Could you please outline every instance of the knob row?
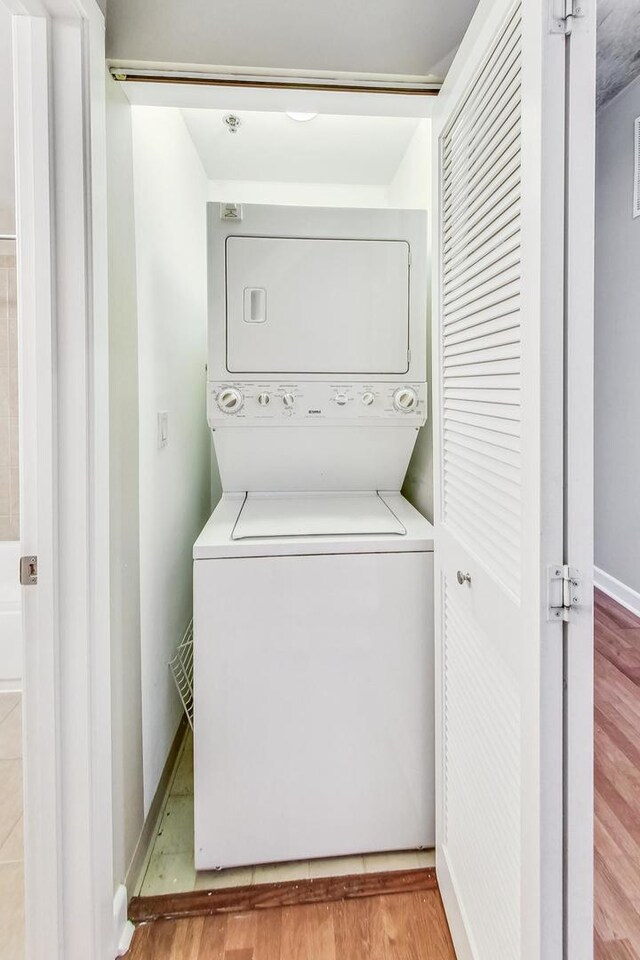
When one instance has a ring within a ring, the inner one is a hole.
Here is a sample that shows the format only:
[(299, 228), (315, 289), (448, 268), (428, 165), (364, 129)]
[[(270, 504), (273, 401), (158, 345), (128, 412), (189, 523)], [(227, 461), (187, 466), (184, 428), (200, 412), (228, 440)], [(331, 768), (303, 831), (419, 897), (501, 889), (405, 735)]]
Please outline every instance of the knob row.
[[(244, 404), (244, 397), (241, 391), (233, 386), (220, 391), (217, 398), (218, 407), (225, 413), (234, 414), (240, 411)], [(418, 404), (418, 396), (414, 388), (407, 386), (395, 389), (393, 396), (393, 405), (398, 412), (405, 413), (415, 410)], [(282, 402), (285, 409), (293, 409), (295, 402), (295, 398), (293, 394), (287, 392), (282, 397)], [(375, 394), (367, 390), (360, 399), (364, 405), (369, 406), (375, 401)], [(270, 403), (271, 397), (269, 393), (263, 392), (258, 395), (258, 403), (264, 407)], [(337, 393), (333, 399), (340, 406), (344, 406), (348, 401), (348, 396), (343, 393)]]

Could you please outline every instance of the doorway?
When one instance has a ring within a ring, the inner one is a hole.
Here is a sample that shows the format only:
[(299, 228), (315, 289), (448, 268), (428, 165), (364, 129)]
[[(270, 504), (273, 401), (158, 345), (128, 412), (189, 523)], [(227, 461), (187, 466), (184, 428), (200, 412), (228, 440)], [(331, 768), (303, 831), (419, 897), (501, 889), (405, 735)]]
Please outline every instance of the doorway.
[[(433, 851), (252, 867), (199, 876), (193, 866), (193, 769), (191, 732), (169, 666), (189, 643), (192, 602), (191, 546), (220, 497), (220, 480), (204, 409), (207, 319), (205, 204), (270, 204), (314, 207), (429, 210), (431, 199), (429, 119), (417, 117), (295, 112), (260, 108), (265, 96), (256, 92), (254, 109), (240, 109), (230, 93), (220, 106), (207, 109), (148, 105), (152, 86), (107, 79), (107, 97), (112, 304), (111, 308), (112, 614), (119, 641), (114, 645), (114, 728), (117, 816), (125, 826), (116, 835), (118, 870), (125, 874), (128, 893), (141, 897), (335, 876), (377, 874), (388, 870), (403, 874), (434, 867)], [(431, 422), (421, 430), (405, 484), (405, 493), (428, 518), (432, 509)]]

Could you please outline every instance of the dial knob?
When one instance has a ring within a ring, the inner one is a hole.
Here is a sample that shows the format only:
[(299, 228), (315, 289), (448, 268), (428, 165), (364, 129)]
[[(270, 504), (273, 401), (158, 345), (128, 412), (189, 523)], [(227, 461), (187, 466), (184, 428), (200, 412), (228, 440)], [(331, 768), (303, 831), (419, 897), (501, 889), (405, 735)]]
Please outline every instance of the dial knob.
[(294, 405), (295, 401), (294, 396), (290, 393), (285, 393), (282, 398), (283, 405), (287, 409), (292, 409)]
[(337, 393), (334, 397), (335, 402), (339, 405), (342, 406), (346, 405), (348, 399), (346, 394), (342, 393)]
[(369, 406), (374, 403), (375, 397), (374, 393), (367, 391), (362, 396), (362, 402), (365, 406)]
[(411, 387), (404, 386), (396, 389), (393, 395), (393, 403), (396, 410), (400, 412), (409, 412), (415, 409), (418, 403), (418, 397), (416, 391)]
[(270, 394), (268, 393), (264, 392), (259, 394), (258, 399), (258, 403), (262, 406), (267, 406), (270, 402)]
[(237, 413), (242, 407), (244, 402), (244, 398), (242, 392), (236, 388), (225, 388), (218, 393), (217, 402), (219, 407), (224, 413), (231, 414)]

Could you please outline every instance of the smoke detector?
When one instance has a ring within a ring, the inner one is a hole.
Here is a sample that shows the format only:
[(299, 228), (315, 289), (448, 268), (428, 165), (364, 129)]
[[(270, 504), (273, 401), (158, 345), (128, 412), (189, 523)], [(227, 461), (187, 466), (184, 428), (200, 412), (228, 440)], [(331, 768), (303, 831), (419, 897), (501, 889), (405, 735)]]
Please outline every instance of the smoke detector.
[(223, 121), (227, 127), (230, 133), (236, 133), (239, 128), (241, 124), (241, 119), (236, 115), (232, 114), (228, 114), (224, 116)]

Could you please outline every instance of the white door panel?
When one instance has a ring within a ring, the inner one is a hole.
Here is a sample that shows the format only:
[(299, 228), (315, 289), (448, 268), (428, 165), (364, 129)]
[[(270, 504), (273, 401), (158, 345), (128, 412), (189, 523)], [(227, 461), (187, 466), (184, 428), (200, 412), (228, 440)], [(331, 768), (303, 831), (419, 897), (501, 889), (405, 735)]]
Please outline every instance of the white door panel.
[(308, 239), (261, 237), (228, 237), (226, 244), (227, 298), (227, 370), (240, 373), (343, 373), (364, 374), (405, 373), (408, 369), (409, 325), (409, 244), (403, 241)]
[(459, 960), (560, 960), (563, 951), (563, 627), (547, 618), (546, 568), (563, 560), (563, 421), (565, 36), (550, 31), (548, 5), (486, 0), (480, 5), (439, 96), (435, 124), (434, 351), (436, 499), (437, 863), (440, 885)]

